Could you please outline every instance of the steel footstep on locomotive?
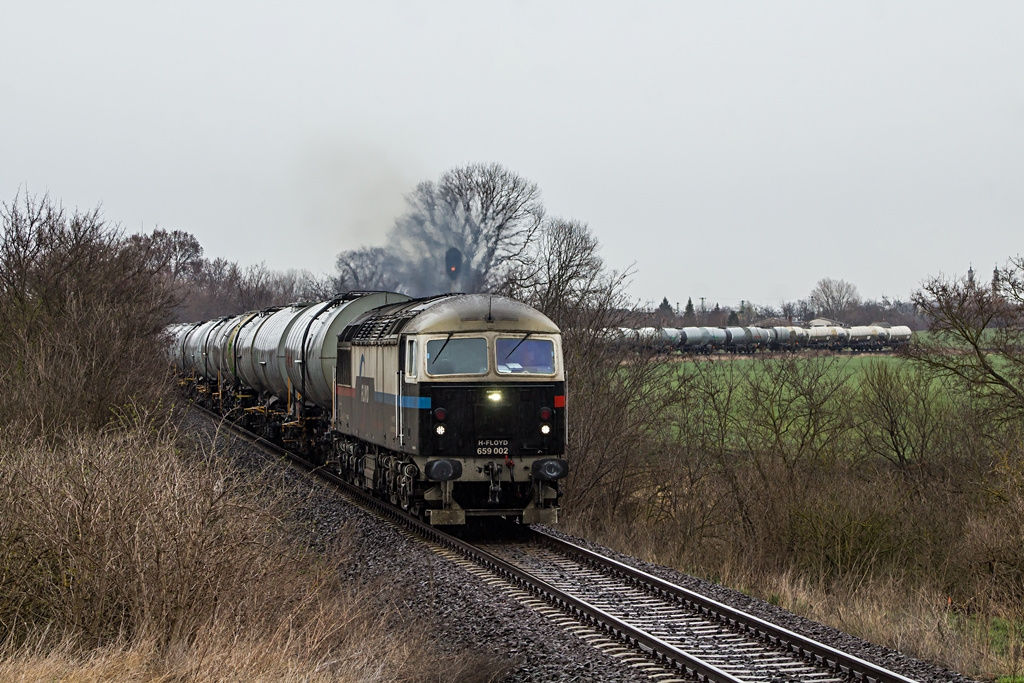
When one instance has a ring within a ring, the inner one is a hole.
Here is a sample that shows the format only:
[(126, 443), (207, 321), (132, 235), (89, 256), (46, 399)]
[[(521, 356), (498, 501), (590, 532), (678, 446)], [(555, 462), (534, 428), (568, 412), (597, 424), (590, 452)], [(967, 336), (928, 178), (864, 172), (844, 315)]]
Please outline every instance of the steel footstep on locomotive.
[(350, 292), (327, 301), (271, 308), (212, 320), (170, 326), (173, 362), (192, 398), (270, 440), (280, 443), (435, 525), (463, 525), (469, 518), (506, 517), (529, 523), (556, 522), (561, 483), (567, 477), (565, 380), (560, 330), (550, 319), (527, 305), (502, 297), (482, 294), (446, 295), (417, 300), (391, 292)]

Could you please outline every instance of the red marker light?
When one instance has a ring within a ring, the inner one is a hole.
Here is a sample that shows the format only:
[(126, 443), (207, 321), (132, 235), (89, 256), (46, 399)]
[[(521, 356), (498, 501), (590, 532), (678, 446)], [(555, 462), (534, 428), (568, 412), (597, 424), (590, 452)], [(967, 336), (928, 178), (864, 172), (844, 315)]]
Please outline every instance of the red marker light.
[(440, 407), (434, 410), (434, 416), (437, 421), (442, 422), (446, 420), (447, 414), (445, 409)]
[(552, 418), (553, 413), (551, 409), (547, 407), (543, 407), (540, 411), (540, 417), (542, 421), (548, 421)]

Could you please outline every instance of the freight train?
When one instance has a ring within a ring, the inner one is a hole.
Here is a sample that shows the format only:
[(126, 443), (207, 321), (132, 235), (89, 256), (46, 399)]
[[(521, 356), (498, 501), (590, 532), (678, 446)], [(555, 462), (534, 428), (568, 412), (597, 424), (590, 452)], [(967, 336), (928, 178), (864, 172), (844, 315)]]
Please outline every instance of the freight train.
[(870, 351), (899, 348), (909, 342), (912, 332), (908, 326), (892, 326), (882, 323), (848, 327), (834, 324), (824, 324), (807, 326), (739, 327), (629, 328), (620, 328), (613, 333), (623, 343), (634, 346), (705, 354), (720, 351), (739, 353), (751, 353), (760, 349), (779, 351), (794, 351), (802, 349), (816, 349)]
[(436, 525), (463, 525), (474, 518), (505, 517), (528, 523), (555, 523), (561, 484), (567, 475), (565, 381), (560, 329), (539, 311), (513, 300), (492, 295), (444, 295), (420, 300), (389, 292), (350, 292), (322, 302), (277, 307), (206, 321), (169, 326), (173, 363), (194, 399), (270, 440), (299, 451), (318, 465), (333, 469), (353, 483)]

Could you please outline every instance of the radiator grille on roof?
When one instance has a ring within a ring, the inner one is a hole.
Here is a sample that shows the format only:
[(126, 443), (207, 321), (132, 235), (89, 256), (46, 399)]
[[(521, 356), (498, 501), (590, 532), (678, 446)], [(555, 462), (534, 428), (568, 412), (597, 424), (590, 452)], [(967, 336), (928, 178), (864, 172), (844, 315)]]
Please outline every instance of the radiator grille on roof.
[(359, 324), (350, 326), (344, 330), (341, 336), (341, 341), (350, 341), (354, 344), (360, 345), (388, 345), (397, 344), (399, 334), (405, 326), (417, 313), (416, 311), (404, 311), (399, 313), (372, 317)]

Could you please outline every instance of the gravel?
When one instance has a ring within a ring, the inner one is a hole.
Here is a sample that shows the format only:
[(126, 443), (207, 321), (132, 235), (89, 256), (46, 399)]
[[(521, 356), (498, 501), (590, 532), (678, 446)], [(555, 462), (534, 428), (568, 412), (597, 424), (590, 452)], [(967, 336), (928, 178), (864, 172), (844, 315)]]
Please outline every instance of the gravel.
[[(511, 672), (501, 680), (511, 683), (589, 681), (651, 681), (645, 673), (589, 645), (461, 567), (432, 552), (425, 544), (412, 540), (397, 529), (343, 500), (339, 493), (296, 470), (282, 467), (280, 484), (302, 503), (295, 515), (308, 537), (304, 540), (314, 547), (327, 548), (343, 545), (352, 548), (347, 573), (354, 583), (388, 586), (390, 597), (416, 618), (425, 620), (443, 651), (454, 654), (471, 651), (492, 656), (495, 666)], [(972, 679), (846, 634), (728, 588), (622, 554), (586, 540), (568, 536), (551, 528), (547, 532), (601, 553), (652, 574), (869, 661), (875, 662), (922, 683), (943, 682), (969, 683)], [(222, 439), (219, 450), (244, 467), (265, 467), (265, 457), (241, 439)], [(192, 410), (183, 419), (183, 429), (208, 444), (216, 431), (216, 423)]]

